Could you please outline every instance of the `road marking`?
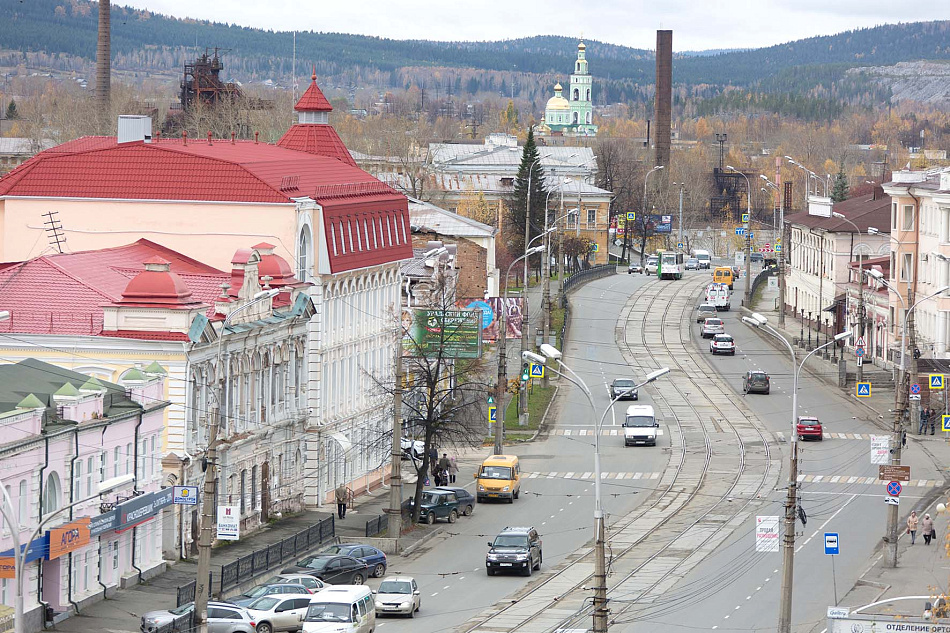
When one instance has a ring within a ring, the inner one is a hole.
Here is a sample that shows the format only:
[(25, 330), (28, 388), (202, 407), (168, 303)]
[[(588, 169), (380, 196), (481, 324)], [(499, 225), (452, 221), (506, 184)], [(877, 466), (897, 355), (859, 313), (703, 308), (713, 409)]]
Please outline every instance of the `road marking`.
[(436, 593), (432, 593), (430, 597), (434, 597), (438, 595), (439, 592), (434, 592)]

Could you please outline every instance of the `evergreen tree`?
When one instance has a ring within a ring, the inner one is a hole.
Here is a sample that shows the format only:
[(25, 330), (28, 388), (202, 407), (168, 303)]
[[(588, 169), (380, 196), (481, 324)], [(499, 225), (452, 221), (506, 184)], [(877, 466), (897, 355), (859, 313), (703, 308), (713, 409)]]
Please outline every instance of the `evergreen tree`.
[(832, 202), (836, 203), (846, 200), (849, 192), (847, 176), (844, 171), (844, 163), (839, 163), (839, 171), (835, 177), (831, 195)]
[(15, 120), (19, 118), (19, 114), (14, 100), (12, 98), (6, 110), (6, 118), (10, 120)]
[(539, 153), (534, 140), (533, 127), (529, 127), (526, 141), (523, 150), (522, 160), (514, 184), (513, 193), (507, 198), (506, 233), (505, 245), (512, 258), (524, 254), (526, 241), (525, 232), (525, 216), (529, 200), (529, 173), (530, 177), (530, 223), (528, 241), (542, 232), (544, 225), (544, 209), (547, 193), (544, 180), (544, 172), (541, 166)]

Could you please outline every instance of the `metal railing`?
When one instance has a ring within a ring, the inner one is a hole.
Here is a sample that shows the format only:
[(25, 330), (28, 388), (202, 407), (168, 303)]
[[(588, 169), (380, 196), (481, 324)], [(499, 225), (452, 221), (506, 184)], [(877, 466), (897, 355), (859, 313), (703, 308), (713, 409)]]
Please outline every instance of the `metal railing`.
[(193, 610), (187, 613), (177, 617), (170, 622), (161, 625), (154, 629), (154, 633), (190, 633), (194, 628), (194, 624), (195, 614)]
[(222, 566), (220, 589), (223, 591), (238, 584), (265, 573), (275, 566), (285, 563), (298, 555), (309, 551), (326, 542), (335, 536), (335, 518), (331, 516), (316, 524), (276, 543), (269, 545)]
[(371, 537), (381, 533), (388, 529), (388, 515), (380, 515), (372, 519), (366, 521), (365, 528), (365, 537)]
[[(179, 586), (177, 589), (176, 608), (195, 600), (196, 586), (196, 581), (192, 580), (184, 585)], [(210, 598), (212, 593), (211, 591), (212, 577), (211, 573), (209, 573), (208, 590), (208, 597)]]
[(617, 266), (613, 264), (596, 265), (589, 268), (575, 273), (566, 278), (561, 286), (562, 305), (566, 305), (567, 300), (566, 295), (575, 287), (588, 281), (613, 274), (616, 274)]

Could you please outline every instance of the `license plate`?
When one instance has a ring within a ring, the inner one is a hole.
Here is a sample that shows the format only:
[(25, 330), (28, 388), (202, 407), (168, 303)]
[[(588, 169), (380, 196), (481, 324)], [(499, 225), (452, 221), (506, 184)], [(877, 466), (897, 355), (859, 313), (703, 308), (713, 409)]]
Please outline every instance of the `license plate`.
[(496, 493), (491, 493), (487, 496), (492, 497), (497, 497), (500, 496)]
[(512, 566), (512, 563), (499, 563), (499, 565), (504, 567), (508, 567)]

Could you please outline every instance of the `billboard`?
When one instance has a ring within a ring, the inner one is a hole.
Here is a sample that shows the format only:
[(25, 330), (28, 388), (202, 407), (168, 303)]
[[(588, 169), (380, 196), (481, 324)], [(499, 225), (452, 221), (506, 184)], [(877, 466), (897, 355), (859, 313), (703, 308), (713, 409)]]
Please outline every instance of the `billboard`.
[(505, 299), (501, 297), (492, 297), (485, 299), (463, 299), (455, 305), (461, 309), (468, 310), (475, 310), (481, 312), (481, 336), (483, 341), (498, 341), (498, 318), (502, 305), (506, 305), (506, 339), (520, 339), (522, 335), (523, 309), (523, 299), (519, 297)]
[(402, 314), (404, 355), (412, 357), (432, 357), (441, 356), (445, 358), (470, 359), (479, 358), (481, 354), (481, 327), (484, 320), (483, 312), (474, 310), (449, 310), (414, 308), (404, 308)]

